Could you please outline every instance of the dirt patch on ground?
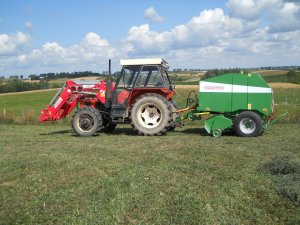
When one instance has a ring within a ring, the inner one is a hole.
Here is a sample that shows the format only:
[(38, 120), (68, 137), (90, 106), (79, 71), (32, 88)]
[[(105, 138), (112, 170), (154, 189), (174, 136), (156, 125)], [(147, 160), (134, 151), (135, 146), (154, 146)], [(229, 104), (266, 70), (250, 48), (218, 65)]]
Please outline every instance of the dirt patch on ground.
[(257, 71), (253, 71), (253, 73), (257, 73), (264, 76), (269, 76), (278, 75), (287, 74), (288, 71), (284, 70), (261, 70)]
[(300, 84), (286, 83), (269, 83), (269, 85), (273, 88), (300, 88)]
[(177, 88), (180, 89), (198, 89), (199, 87), (199, 85), (176, 85), (176, 90)]
[(42, 92), (50, 91), (54, 90), (53, 91), (55, 90), (59, 90), (61, 88), (54, 88), (50, 89), (36, 90), (28, 91), (18, 92), (4, 93), (0, 94), (0, 96), (5, 95), (10, 95), (23, 94), (27, 93)]

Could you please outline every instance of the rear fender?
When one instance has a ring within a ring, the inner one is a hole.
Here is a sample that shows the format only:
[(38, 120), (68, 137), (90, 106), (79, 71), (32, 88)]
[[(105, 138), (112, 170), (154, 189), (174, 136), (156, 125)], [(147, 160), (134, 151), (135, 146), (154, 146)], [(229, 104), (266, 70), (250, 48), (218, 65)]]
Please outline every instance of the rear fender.
[(172, 97), (175, 93), (175, 91), (167, 88), (134, 88), (129, 95), (128, 100), (128, 108), (132, 106), (138, 97), (142, 96), (142, 95), (150, 93), (154, 93), (162, 96), (168, 100), (171, 100)]

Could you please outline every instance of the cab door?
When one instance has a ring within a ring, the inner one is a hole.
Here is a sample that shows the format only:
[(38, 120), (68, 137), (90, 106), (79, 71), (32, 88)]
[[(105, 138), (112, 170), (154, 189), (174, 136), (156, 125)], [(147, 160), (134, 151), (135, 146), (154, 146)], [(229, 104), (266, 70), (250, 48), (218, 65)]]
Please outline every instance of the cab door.
[(141, 66), (123, 66), (121, 73), (116, 83), (112, 98), (112, 105), (115, 106), (122, 107), (126, 108), (127, 106), (128, 98), (133, 87), (137, 77), (140, 72)]

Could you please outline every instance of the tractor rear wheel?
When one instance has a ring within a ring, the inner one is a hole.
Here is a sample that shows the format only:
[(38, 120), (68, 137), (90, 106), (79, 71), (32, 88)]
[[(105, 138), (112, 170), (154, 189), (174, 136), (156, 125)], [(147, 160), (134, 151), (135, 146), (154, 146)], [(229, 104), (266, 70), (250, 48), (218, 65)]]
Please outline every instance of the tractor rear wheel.
[(146, 94), (138, 98), (133, 106), (131, 110), (131, 119), (133, 128), (138, 131), (139, 135), (151, 135), (149, 136), (157, 135), (161, 135), (168, 131), (172, 121), (172, 113), (171, 106), (165, 98), (160, 95), (150, 93), (152, 94)]
[(103, 129), (103, 122), (102, 117), (98, 110), (90, 107), (87, 107), (77, 110), (73, 116), (72, 121), (72, 127), (75, 133), (80, 136), (88, 136), (97, 135), (95, 134)]
[(170, 131), (174, 130), (176, 127), (176, 119), (180, 117), (180, 114), (175, 112), (176, 111), (177, 111), (179, 107), (178, 106), (176, 102), (177, 101), (172, 100), (170, 101), (169, 102), (171, 106), (172, 112), (172, 121), (169, 128), (167, 129)]
[(234, 122), (234, 129), (236, 133), (240, 136), (245, 137), (254, 137), (258, 136), (262, 133), (263, 129), (263, 126), (262, 121), (260, 117), (257, 113), (250, 111), (244, 111), (237, 116)]

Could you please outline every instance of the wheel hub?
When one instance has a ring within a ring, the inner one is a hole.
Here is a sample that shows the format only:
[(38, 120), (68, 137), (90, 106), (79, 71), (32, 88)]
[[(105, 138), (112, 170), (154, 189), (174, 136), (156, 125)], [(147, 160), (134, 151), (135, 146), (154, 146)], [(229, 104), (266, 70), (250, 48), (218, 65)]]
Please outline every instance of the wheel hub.
[(256, 124), (252, 119), (248, 118), (245, 118), (241, 120), (239, 126), (241, 131), (246, 134), (250, 134), (254, 132), (256, 128)]
[(142, 106), (141, 106), (138, 112), (138, 118), (143, 126), (149, 128), (153, 128), (159, 125), (159, 124), (161, 120), (161, 111), (158, 106), (157, 106), (153, 104), (146, 104)]
[(87, 131), (91, 129), (92, 129), (94, 122), (93, 124), (93, 119), (87, 115), (82, 115), (79, 120), (79, 126), (82, 130)]

